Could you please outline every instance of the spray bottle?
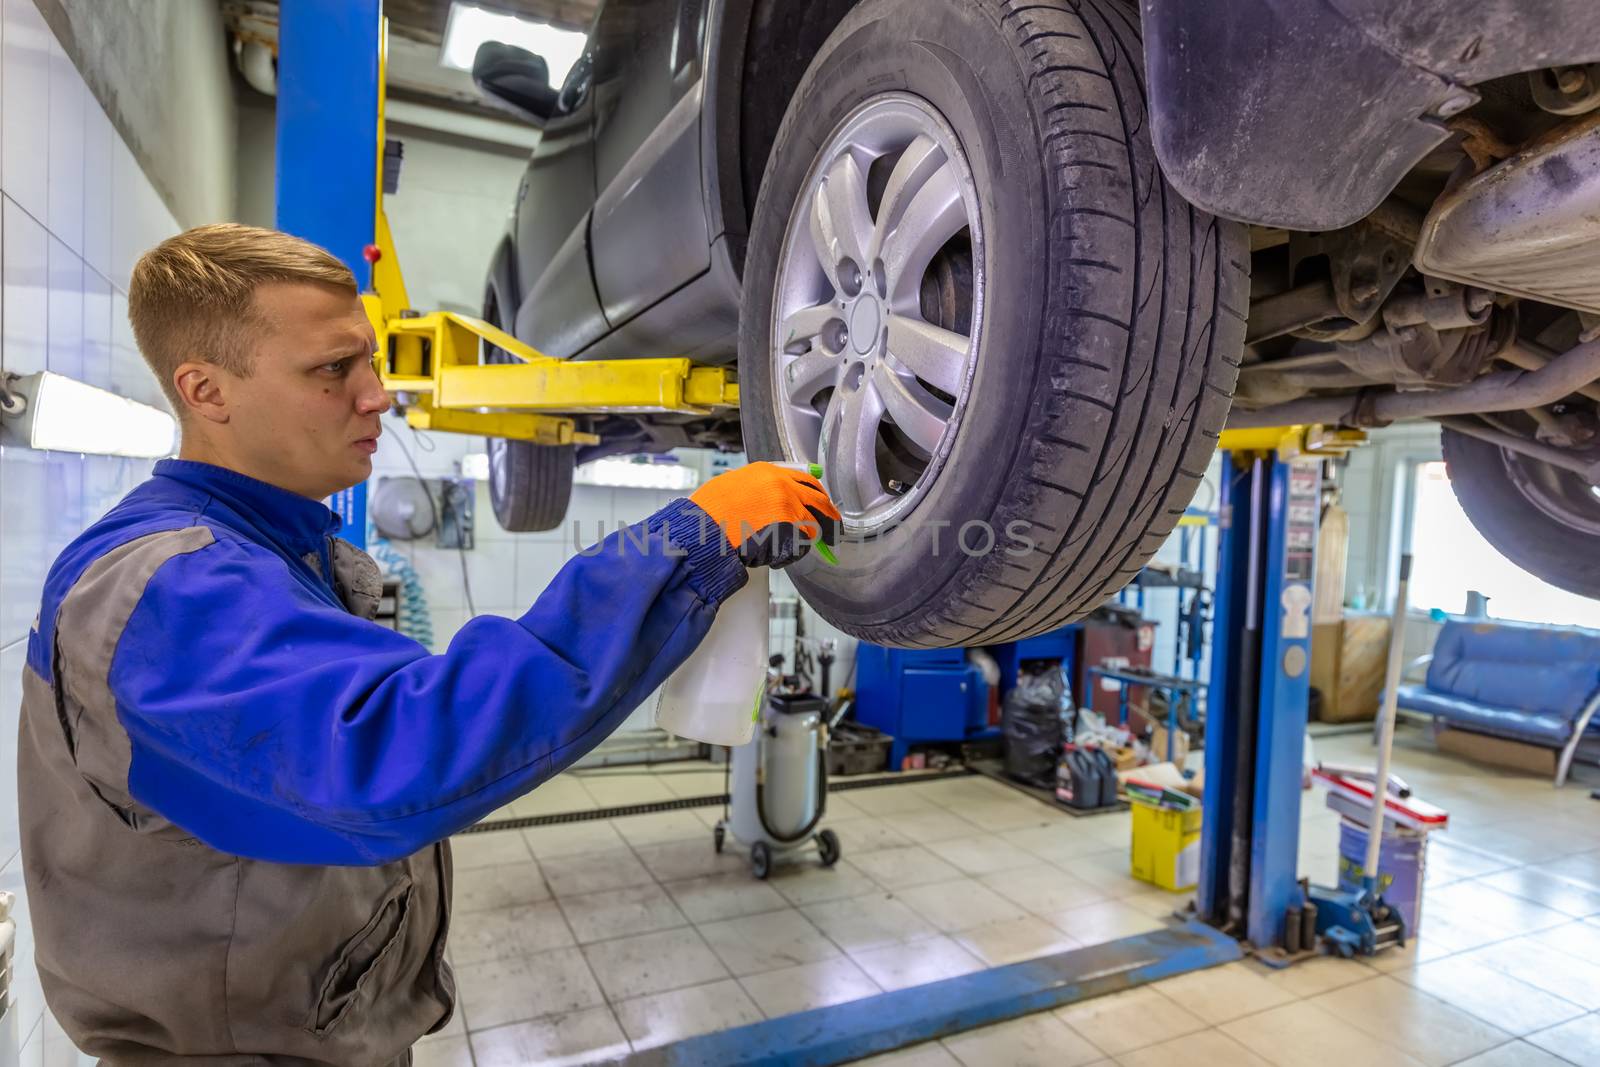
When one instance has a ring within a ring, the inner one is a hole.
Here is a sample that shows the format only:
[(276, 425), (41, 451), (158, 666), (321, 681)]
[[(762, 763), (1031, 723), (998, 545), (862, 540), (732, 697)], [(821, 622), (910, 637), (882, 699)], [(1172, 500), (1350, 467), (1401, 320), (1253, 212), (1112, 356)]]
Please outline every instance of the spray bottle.
[[(687, 660), (665, 681), (655, 710), (654, 725), (670, 734), (705, 743), (736, 747), (751, 741), (765, 691), (769, 624), (770, 578), (768, 568), (751, 568), (746, 586), (723, 602), (705, 638)], [(817, 464), (783, 463), (776, 465), (822, 477), (822, 468)], [(812, 550), (830, 565), (838, 563), (829, 546), (819, 541)]]

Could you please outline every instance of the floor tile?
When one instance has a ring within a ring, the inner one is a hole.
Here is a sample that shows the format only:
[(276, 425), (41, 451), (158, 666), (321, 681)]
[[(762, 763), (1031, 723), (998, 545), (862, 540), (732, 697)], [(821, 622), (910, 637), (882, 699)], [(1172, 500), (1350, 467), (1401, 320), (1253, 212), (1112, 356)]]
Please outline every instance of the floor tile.
[(677, 881), (727, 871), (749, 871), (747, 857), (740, 851), (732, 847), (721, 853), (716, 852), (709, 838), (705, 840), (678, 841), (640, 847), (635, 850), (638, 857), (654, 877), (662, 882)]
[(1582, 918), (1600, 913), (1600, 891), (1578, 883), (1571, 882), (1536, 868), (1522, 867), (1489, 874), (1479, 879), (1482, 883), (1500, 891), (1524, 898), (1574, 918)]
[(516, 831), (495, 831), (479, 833), (459, 834), (451, 838), (452, 859), (454, 870), (458, 872), (477, 868), (529, 861), (533, 858), (521, 833)]
[(1054, 861), (1067, 859), (1109, 850), (1104, 841), (1079, 829), (1079, 824), (1088, 819), (1068, 819), (1004, 832), (999, 835), (1003, 840), (1021, 847), (1043, 859)]
[(1440, 999), (1514, 1035), (1521, 1036), (1565, 1022), (1585, 1012), (1581, 1007), (1481, 964), (1458, 957), (1451, 957), (1395, 972), (1395, 976)]
[(957, 941), (992, 967), (1057, 953), (1080, 947), (1080, 943), (1041, 918), (1030, 915), (1019, 918), (1000, 920), (971, 928), (954, 935)]
[(450, 1037), (423, 1041), (414, 1046), (412, 1063), (413, 1067), (473, 1067), (474, 1063), (473, 1054), (466, 1036)]
[(604, 998), (581, 952), (575, 948), (563, 948), (533, 955), (455, 967), (456, 982), (468, 1025), (474, 1030), (603, 1005)]
[(457, 913), (496, 909), (548, 900), (551, 894), (543, 878), (541, 868), (532, 861), (454, 871), (452, 910)]
[(1511, 1035), (1389, 976), (1379, 976), (1320, 995), (1309, 1002), (1349, 1024), (1397, 1047), (1431, 1067), (1441, 1067), (1509, 1042)]
[(613, 828), (632, 846), (657, 844), (669, 841), (690, 840), (707, 841), (712, 839), (712, 835), (694, 812), (687, 810), (673, 810), (640, 815), (615, 818), (611, 820)]
[(840, 949), (829, 941), (800, 911), (791, 909), (699, 925), (700, 933), (729, 971), (740, 977), (840, 956)]
[(999, 800), (962, 805), (956, 809), (962, 817), (986, 831), (1000, 832), (1037, 826), (1057, 817), (1045, 806), (1034, 801), (1024, 799), (1019, 801)]
[(1145, 986), (1106, 996), (1094, 997), (1059, 1009), (1054, 1013), (1105, 1053), (1116, 1055), (1206, 1029), (1206, 1023), (1161, 993), (1155, 986)]
[(559, 898), (559, 904), (571, 927), (576, 940), (581, 944), (667, 929), (687, 925), (689, 920), (676, 905), (665, 889), (655, 883)]
[(985, 969), (984, 962), (952, 939), (941, 935), (908, 942), (852, 952), (851, 957), (873, 980), (886, 990), (894, 990), (921, 985)]
[(693, 927), (639, 935), (587, 945), (582, 950), (607, 997), (615, 1004), (619, 1000), (703, 983), (728, 976), (728, 972)]
[(939, 1042), (929, 1042), (856, 1061), (854, 1067), (961, 1067), (961, 1062)]
[(1062, 931), (1084, 945), (1091, 945), (1164, 928), (1167, 924), (1114, 900), (1108, 900), (1049, 914), (1044, 917)]
[(489, 911), (471, 911), (453, 915), (449, 937), (450, 959), (458, 966), (529, 955), (554, 948), (568, 947), (576, 943), (556, 901), (548, 900), (533, 904)]
[(629, 849), (604, 852), (568, 856), (546, 864), (546, 876), (551, 889), (558, 897), (573, 896), (652, 883), (651, 874)]
[(600, 807), (606, 808), (676, 799), (674, 795), (664, 784), (648, 773), (628, 772), (630, 773), (585, 775), (582, 781), (584, 788)]
[(1420, 1067), (1420, 1062), (1395, 1047), (1347, 1025), (1344, 1021), (1306, 1002), (1295, 1002), (1243, 1017), (1221, 1025), (1221, 1032), (1278, 1067), (1352, 1067), (1369, 1064), (1387, 1067)]
[[(724, 772), (721, 768), (712, 770), (697, 770), (692, 772), (663, 770), (657, 776), (674, 795), (681, 798), (722, 795), (727, 792)], [(830, 808), (833, 801), (830, 797)]]
[(886, 849), (910, 846), (914, 844), (909, 838), (888, 826), (876, 818), (858, 818), (845, 820), (829, 820), (827, 825), (834, 830), (841, 841), (843, 853), (855, 858)]
[(1530, 939), (1550, 948), (1587, 960), (1600, 961), (1600, 924), (1586, 920), (1540, 931), (1530, 935)]
[(1206, 1030), (1119, 1055), (1116, 1062), (1121, 1067), (1236, 1067), (1274, 1067), (1271, 1063), (1252, 1052), (1235, 1040), (1220, 1031)]
[(943, 1044), (965, 1067), (992, 1067), (1003, 1064), (1013, 1067), (1081, 1067), (1101, 1058), (1101, 1052), (1066, 1024), (1048, 1013), (1038, 1013), (973, 1030), (944, 1039)]
[(874, 894), (851, 899), (847, 905), (838, 906), (831, 902), (809, 905), (800, 910), (829, 938), (850, 953), (886, 945), (902, 943), (938, 933), (934, 926), (892, 895)]
[(884, 849), (854, 856), (855, 867), (887, 889), (898, 889), (964, 878), (962, 872), (924, 846), (912, 846)]
[[(1482, 964), (1590, 1010), (1600, 1010), (1600, 965), (1565, 951), (1554, 951), (1545, 942), (1529, 938), (1516, 938), (1462, 954), (1461, 958)], [(1553, 933), (1567, 928), (1559, 927)]]
[(1019, 869), (984, 875), (979, 881), (1004, 897), (1037, 914), (1044, 914), (1071, 909), (1105, 899), (1105, 891), (1086, 883), (1050, 864), (1037, 864)]
[(568, 772), (550, 780), (514, 801), (511, 806), (516, 815), (526, 816), (594, 810), (599, 806), (583, 786), (582, 782)]
[(923, 844), (972, 835), (979, 832), (978, 827), (951, 811), (933, 808), (881, 815), (880, 822), (918, 844)]
[(764, 1015), (735, 980), (722, 981), (617, 1002), (614, 1006), (618, 1020), (637, 1051), (700, 1034), (724, 1030), (761, 1021)]
[(896, 896), (941, 931), (947, 933), (968, 929), (996, 921), (1021, 918), (1028, 914), (1026, 909), (984, 885), (970, 879), (963, 879), (958, 882), (946, 882), (898, 890)]
[(1600, 1064), (1600, 1015), (1592, 1014), (1531, 1034), (1526, 1037), (1527, 1042), (1574, 1064), (1589, 1067)]
[(525, 1067), (531, 1063), (545, 1067), (574, 1067), (629, 1054), (629, 1043), (609, 1007), (598, 1007), (538, 1020), (472, 1032), (471, 1043), (477, 1067)]
[(665, 887), (679, 907), (693, 922), (702, 923), (785, 909), (791, 907), (784, 897), (767, 882), (756, 879), (748, 872), (728, 872), (683, 881), (666, 883)]
[(987, 834), (935, 842), (928, 846), (933, 853), (968, 874), (977, 876), (1035, 866), (1038, 859), (1031, 853), (994, 835)]
[(1458, 923), (1469, 923), (1487, 928), (1508, 937), (1517, 936), (1566, 924), (1571, 917), (1518, 896), (1498, 890), (1480, 881), (1464, 881), (1427, 892), (1423, 920), (1424, 929), (1434, 915), (1443, 915)]
[(914, 812), (934, 812), (943, 810), (930, 800), (912, 791), (912, 787), (898, 786), (888, 786), (851, 790), (848, 795), (851, 803), (868, 815), (881, 816)]
[(848, 860), (841, 860), (830, 868), (815, 864), (776, 867), (767, 882), (795, 906), (846, 899), (880, 891), (879, 887), (862, 873)]
[(1460, 1062), (1456, 1067), (1572, 1067), (1571, 1063), (1524, 1041), (1518, 1040)]
[(1293, 997), (1306, 998), (1371, 978), (1377, 972), (1363, 962), (1328, 956), (1305, 959), (1285, 968), (1274, 968), (1259, 964), (1248, 964), (1255, 973)]
[(1269, 982), (1239, 962), (1193, 972), (1163, 981), (1158, 987), (1162, 993), (1198, 1017), (1213, 1025), (1278, 1006), (1294, 999), (1292, 995)]
[(850, 957), (839, 957), (775, 970), (742, 978), (740, 982), (748, 994), (769, 1018), (872, 996), (882, 990)]
[(545, 860), (588, 853), (604, 852), (625, 847), (627, 843), (608, 820), (588, 820), (578, 822), (540, 826), (522, 831), (524, 839), (536, 859)]
[(1535, 865), (1537, 870), (1580, 883), (1594, 889), (1600, 889), (1600, 850), (1590, 850)]

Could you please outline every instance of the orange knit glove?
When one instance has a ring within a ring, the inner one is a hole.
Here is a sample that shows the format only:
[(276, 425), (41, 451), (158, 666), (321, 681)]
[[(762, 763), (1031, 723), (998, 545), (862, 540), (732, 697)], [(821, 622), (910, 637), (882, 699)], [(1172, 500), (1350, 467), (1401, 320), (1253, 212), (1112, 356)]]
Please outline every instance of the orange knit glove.
[(766, 462), (756, 462), (714, 477), (691, 495), (690, 500), (708, 514), (726, 536), (729, 545), (736, 548), (746, 567), (783, 567), (802, 558), (818, 539), (831, 546), (841, 516), (819, 481), (807, 473)]

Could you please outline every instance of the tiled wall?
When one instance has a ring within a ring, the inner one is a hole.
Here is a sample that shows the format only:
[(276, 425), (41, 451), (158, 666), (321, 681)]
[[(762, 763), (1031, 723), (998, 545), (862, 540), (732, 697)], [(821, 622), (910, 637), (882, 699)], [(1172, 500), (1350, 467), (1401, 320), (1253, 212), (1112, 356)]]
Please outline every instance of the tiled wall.
[[(126, 289), (132, 263), (140, 251), (176, 231), (176, 224), (30, 0), (0, 0), (0, 355), (0, 369), (10, 372), (56, 371), (152, 404), (165, 404), (135, 348), (126, 317)], [(26, 640), (49, 562), (75, 535), (148, 474), (149, 462), (32, 451), (0, 435), (0, 889), (23, 895), (15, 808), (16, 734)], [(0, 1029), (0, 1064), (20, 1050), (22, 1064), (75, 1063), (76, 1054), (44, 1013), (23, 899), (16, 965), (16, 1003)]]

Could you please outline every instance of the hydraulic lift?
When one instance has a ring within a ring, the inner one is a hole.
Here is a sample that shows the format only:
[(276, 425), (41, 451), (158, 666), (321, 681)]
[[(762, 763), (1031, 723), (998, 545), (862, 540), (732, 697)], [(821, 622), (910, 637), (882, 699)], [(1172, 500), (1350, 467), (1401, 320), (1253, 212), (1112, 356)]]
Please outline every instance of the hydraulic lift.
[[(738, 385), (732, 368), (698, 366), (685, 357), (607, 360), (565, 360), (548, 357), (478, 318), (447, 312), (419, 312), (411, 306), (382, 202), (386, 134), (384, 117), (387, 32), (379, 0), (284, 0), (279, 9), (276, 202), (277, 227), (321, 244), (340, 257), (366, 286), (362, 298), (377, 335), (379, 375), (413, 428), (518, 439), (548, 445), (599, 443), (597, 437), (578, 430), (573, 416), (606, 413), (706, 413), (738, 406)], [(344, 521), (344, 537), (364, 545), (365, 485), (338, 495), (329, 503)], [(516, 362), (488, 364), (479, 355), (484, 343), (510, 355)]]
[(1365, 440), (1365, 433), (1313, 427), (1228, 431), (1222, 435), (1222, 473), (1219, 500), (1220, 537), (1205, 749), (1204, 817), (1196, 908), (1199, 918), (1242, 939), (1264, 954), (1283, 944), (1285, 914), (1303, 898), (1297, 872), (1304, 748), (1308, 716), (1312, 595), (1324, 459), (1345, 453)]

